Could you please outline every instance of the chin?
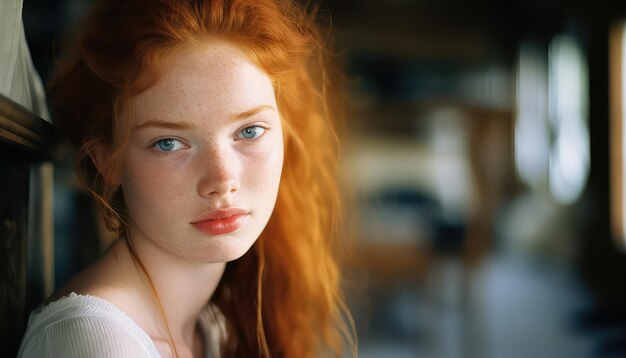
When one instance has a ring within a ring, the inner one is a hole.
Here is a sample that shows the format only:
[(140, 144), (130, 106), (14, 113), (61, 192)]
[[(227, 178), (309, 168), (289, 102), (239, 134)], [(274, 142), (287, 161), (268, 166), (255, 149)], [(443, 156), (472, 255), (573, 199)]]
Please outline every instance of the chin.
[(206, 247), (200, 250), (190, 253), (194, 261), (206, 263), (213, 263), (228, 262), (236, 260), (240, 258), (252, 248), (254, 241), (251, 243), (236, 243), (232, 238), (226, 243), (220, 243), (216, 245), (209, 245), (212, 247)]

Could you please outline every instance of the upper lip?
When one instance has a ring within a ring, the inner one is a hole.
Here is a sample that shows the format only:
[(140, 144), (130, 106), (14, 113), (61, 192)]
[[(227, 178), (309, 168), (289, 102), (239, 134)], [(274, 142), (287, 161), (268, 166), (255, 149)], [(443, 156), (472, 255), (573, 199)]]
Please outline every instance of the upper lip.
[(210, 220), (218, 220), (226, 218), (237, 215), (245, 215), (249, 213), (249, 211), (245, 209), (241, 208), (233, 207), (227, 208), (220, 208), (212, 210), (201, 215), (190, 223), (195, 223)]

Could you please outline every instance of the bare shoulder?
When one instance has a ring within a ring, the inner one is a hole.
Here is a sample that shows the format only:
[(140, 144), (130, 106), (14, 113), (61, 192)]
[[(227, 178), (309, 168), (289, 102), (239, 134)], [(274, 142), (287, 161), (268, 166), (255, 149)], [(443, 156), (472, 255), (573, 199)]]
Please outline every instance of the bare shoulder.
[(132, 278), (129, 274), (128, 265), (119, 244), (113, 244), (98, 260), (79, 273), (64, 284), (48, 299), (48, 302), (55, 301), (72, 293), (96, 296), (115, 303), (132, 291)]
[(49, 302), (55, 301), (72, 293), (93, 296), (106, 300), (114, 305), (128, 316), (150, 336), (155, 332), (156, 324), (152, 312), (151, 302), (144, 299), (146, 292), (145, 286), (130, 255), (127, 250), (124, 242), (117, 242), (110, 247), (99, 260), (71, 279), (50, 297)]

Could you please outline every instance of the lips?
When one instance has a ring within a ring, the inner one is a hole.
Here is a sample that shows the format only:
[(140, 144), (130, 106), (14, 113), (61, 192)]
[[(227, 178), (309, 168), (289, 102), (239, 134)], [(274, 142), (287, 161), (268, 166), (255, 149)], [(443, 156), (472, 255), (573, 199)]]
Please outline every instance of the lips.
[(213, 236), (222, 235), (234, 232), (240, 228), (245, 222), (249, 215), (249, 211), (239, 208), (229, 208), (225, 209), (217, 209), (204, 214), (197, 219), (191, 222), (191, 223), (195, 228), (204, 233)]

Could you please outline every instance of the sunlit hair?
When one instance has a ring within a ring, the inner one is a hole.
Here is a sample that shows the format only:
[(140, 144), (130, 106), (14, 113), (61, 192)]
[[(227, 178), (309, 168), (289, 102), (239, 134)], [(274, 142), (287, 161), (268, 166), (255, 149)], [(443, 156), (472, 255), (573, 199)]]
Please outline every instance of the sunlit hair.
[[(180, 49), (194, 47), (215, 39), (231, 42), (243, 50), (250, 60), (265, 72), (272, 80), (283, 125), (285, 149), (283, 173), (275, 210), (266, 228), (251, 250), (239, 259), (229, 263), (212, 300), (226, 318), (229, 335), (222, 349), (225, 356), (252, 357), (258, 356), (291, 357), (342, 355), (347, 349), (357, 353), (352, 325), (340, 291), (340, 278), (334, 241), (340, 231), (340, 197), (336, 180), (338, 140), (329, 109), (328, 77), (324, 42), (314, 23), (315, 12), (285, 1), (255, 0), (169, 0), (106, 0), (99, 3), (85, 21), (78, 36), (58, 64), (49, 86), (51, 105), (57, 121), (78, 150), (77, 161), (79, 175), (93, 195), (103, 215), (107, 228), (120, 237), (129, 237), (129, 227), (121, 187), (117, 184), (121, 175), (121, 163), (130, 132), (130, 99), (156, 83), (159, 77), (160, 63), (170, 54)], [(98, 144), (105, 150), (104, 160), (98, 172), (89, 155)]]

